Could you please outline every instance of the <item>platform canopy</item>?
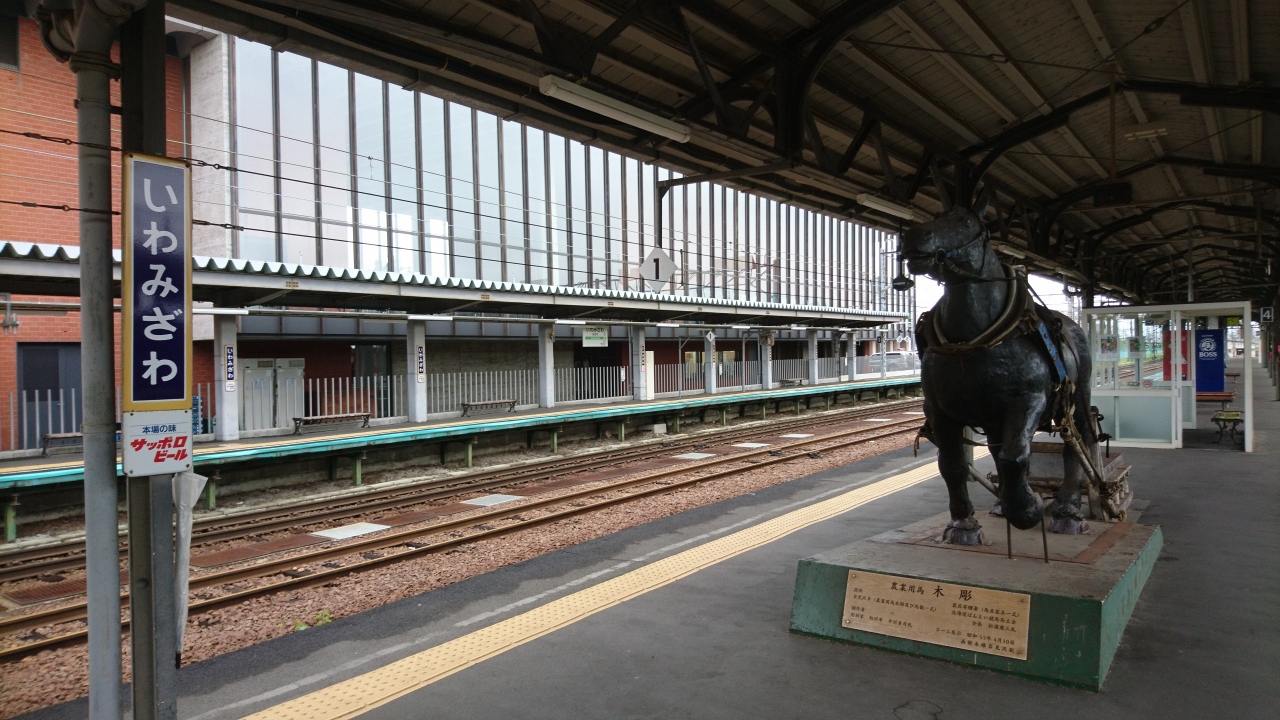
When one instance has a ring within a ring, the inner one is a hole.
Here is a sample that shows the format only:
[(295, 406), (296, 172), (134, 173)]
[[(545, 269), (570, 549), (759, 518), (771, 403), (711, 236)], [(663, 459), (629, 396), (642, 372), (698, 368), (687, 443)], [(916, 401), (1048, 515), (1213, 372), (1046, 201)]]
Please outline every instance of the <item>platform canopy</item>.
[[(1273, 298), (1279, 269), (1277, 187), (1280, 183), (1280, 51), (1268, 38), (1280, 37), (1280, 5), (1258, 1), (1091, 4), (1090, 0), (637, 0), (457, 0), (362, 2), (339, 0), (171, 0), (167, 12), (181, 19), (343, 66), (692, 174), (715, 173), (735, 186), (895, 231), (903, 223), (936, 215), (950, 202), (969, 204), (984, 185), (996, 192), (989, 216), (998, 248), (1040, 272), (1061, 275), (1070, 286), (1136, 301), (1163, 302), (1186, 297), (1189, 281), (1197, 298)], [(647, 113), (660, 121), (614, 121), (597, 112), (601, 95), (621, 114)], [(596, 110), (584, 108), (576, 88), (594, 92)]]

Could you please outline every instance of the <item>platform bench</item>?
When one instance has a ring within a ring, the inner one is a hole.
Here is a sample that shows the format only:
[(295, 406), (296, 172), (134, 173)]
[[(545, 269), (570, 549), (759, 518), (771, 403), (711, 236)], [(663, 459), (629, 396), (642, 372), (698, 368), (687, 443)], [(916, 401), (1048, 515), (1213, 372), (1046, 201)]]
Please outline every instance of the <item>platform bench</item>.
[(295, 425), (294, 435), (301, 434), (303, 426), (350, 422), (361, 422), (363, 427), (368, 427), (371, 414), (366, 412), (351, 413), (315, 416), (297, 417), (292, 418)]
[[(1220, 443), (1223, 438), (1224, 434), (1229, 433), (1232, 444), (1237, 442), (1237, 428), (1244, 422), (1243, 412), (1239, 411), (1233, 411), (1221, 410), (1215, 412), (1211, 419), (1218, 427), (1218, 433), (1217, 438), (1213, 441), (1215, 444)], [(1243, 438), (1240, 438), (1240, 442), (1243, 443)]]
[(73, 433), (51, 433), (42, 435), (42, 455), (47, 456), (51, 443), (66, 440), (79, 441), (75, 442), (62, 443), (59, 445), (71, 445), (83, 443), (83, 434), (79, 432)]
[(497, 400), (464, 402), (460, 403), (462, 410), (462, 416), (466, 417), (470, 411), (477, 409), (498, 408), (506, 406), (508, 412), (513, 412), (518, 401), (514, 399), (501, 399)]
[(807, 378), (789, 378), (780, 380), (782, 387), (797, 387), (802, 386), (807, 382)]
[(1196, 398), (1197, 402), (1220, 402), (1224, 411), (1229, 403), (1234, 401), (1236, 395), (1236, 391), (1224, 391), (1222, 392), (1196, 392)]

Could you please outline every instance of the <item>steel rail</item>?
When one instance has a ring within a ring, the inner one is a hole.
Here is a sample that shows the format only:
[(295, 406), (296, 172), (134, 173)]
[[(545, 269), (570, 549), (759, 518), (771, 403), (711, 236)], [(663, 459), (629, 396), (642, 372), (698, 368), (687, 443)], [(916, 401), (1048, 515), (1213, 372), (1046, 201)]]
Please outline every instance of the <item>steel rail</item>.
[[(779, 430), (811, 426), (835, 419), (854, 418), (916, 406), (922, 401), (915, 399), (852, 408), (843, 412), (775, 421), (769, 425), (721, 430), (672, 442), (650, 442), (638, 447), (597, 451), (571, 458), (539, 460), (522, 465), (406, 484), (345, 497), (308, 500), (286, 506), (197, 520), (192, 542), (203, 544), (263, 534), (307, 524), (398, 508), (462, 493), (534, 481), (556, 475), (641, 460), (666, 453), (675, 448), (695, 446), (704, 443), (771, 434)], [(83, 541), (77, 541), (54, 547), (41, 548), (0, 557), (0, 583), (14, 582), (44, 573), (79, 568), (83, 565)], [(127, 557), (127, 544), (121, 543), (120, 559)]]
[[(542, 524), (550, 518), (558, 519), (648, 495), (665, 493), (675, 488), (730, 476), (807, 456), (796, 454), (776, 454), (838, 440), (842, 442), (818, 450), (833, 450), (915, 430), (922, 420), (909, 418), (871, 427), (857, 428), (827, 435), (648, 473), (603, 486), (585, 489), (508, 508), (490, 510), (467, 518), (426, 527), (406, 530), (245, 567), (193, 578), (190, 586), (192, 590), (219, 586), (242, 580), (267, 577), (304, 565), (394, 547), (415, 539), (501, 520), (531, 511), (563, 504), (677, 476), (760, 458), (748, 467), (732, 468), (658, 486), (642, 492), (590, 503), (502, 528), (487, 530), (384, 557), (245, 590), (225, 596), (192, 602), (189, 607), (190, 614), (206, 611), (237, 600), (290, 587), (313, 577), (330, 577), (373, 562), (400, 559), (429, 550), (434, 551)], [(59, 608), (0, 620), (0, 633), (8, 633), (84, 619), (85, 604), (77, 603)], [(0, 660), (31, 650), (43, 649), (53, 637), (0, 650)], [(55, 637), (70, 640), (83, 635), (81, 631)], [(128, 594), (121, 594), (123, 604), (127, 605)], [(847, 439), (857, 434), (865, 437)]]

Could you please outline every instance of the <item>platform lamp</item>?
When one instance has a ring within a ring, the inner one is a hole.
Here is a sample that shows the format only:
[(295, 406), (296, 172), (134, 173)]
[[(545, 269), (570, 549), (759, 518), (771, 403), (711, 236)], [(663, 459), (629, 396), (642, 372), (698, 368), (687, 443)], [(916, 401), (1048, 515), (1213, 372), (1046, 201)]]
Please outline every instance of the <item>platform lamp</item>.
[(911, 278), (907, 277), (905, 270), (905, 260), (901, 254), (902, 223), (898, 221), (898, 236), (899, 246), (897, 262), (897, 274), (892, 281), (892, 287), (895, 291), (902, 292), (908, 291), (914, 287), (915, 283)]

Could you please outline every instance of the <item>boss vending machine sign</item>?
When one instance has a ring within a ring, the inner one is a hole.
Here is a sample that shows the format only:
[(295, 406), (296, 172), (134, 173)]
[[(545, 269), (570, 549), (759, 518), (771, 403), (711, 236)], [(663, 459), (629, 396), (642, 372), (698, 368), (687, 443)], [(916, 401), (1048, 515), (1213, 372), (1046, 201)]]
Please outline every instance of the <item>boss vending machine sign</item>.
[(190, 169), (185, 163), (146, 155), (126, 154), (123, 159), (123, 271), (122, 294), (123, 389), (122, 408), (123, 469), (127, 476), (157, 475), (186, 471), (192, 468), (191, 426), (191, 216)]

